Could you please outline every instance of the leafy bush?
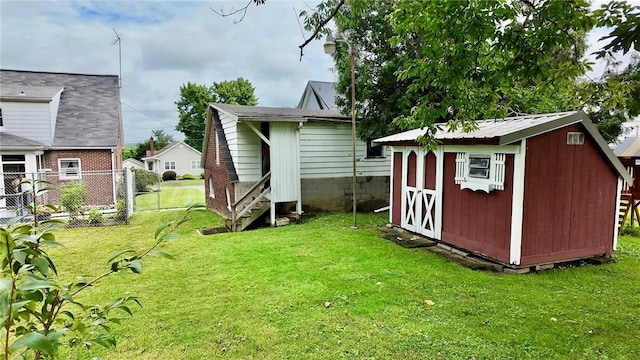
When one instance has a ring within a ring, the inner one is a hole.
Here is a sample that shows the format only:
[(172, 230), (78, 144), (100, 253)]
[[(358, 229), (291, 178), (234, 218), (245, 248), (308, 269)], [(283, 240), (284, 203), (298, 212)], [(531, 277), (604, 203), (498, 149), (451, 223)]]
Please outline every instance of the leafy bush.
[(135, 177), (135, 182), (136, 192), (146, 192), (150, 191), (150, 187), (158, 183), (159, 179), (157, 174), (153, 172), (140, 169), (135, 169), (133, 170)]
[(86, 199), (86, 187), (83, 181), (70, 181), (62, 188), (61, 193), (61, 204), (64, 209), (69, 215), (72, 219), (76, 218), (78, 214), (82, 212)]
[[(116, 299), (104, 305), (86, 305), (80, 302), (77, 295), (94, 287), (101, 279), (120, 272), (130, 271), (138, 275), (142, 270), (142, 260), (149, 256), (171, 258), (170, 254), (154, 251), (166, 240), (178, 237), (175, 231), (179, 225), (189, 220), (192, 212), (202, 208), (194, 205), (182, 217), (158, 227), (154, 234), (154, 240), (145, 251), (138, 253), (130, 249), (117, 252), (107, 261), (108, 265), (103, 273), (93, 278), (78, 276), (70, 282), (60, 282), (54, 261), (44, 247), (60, 247), (50, 225), (39, 227), (35, 219), (33, 224), (0, 224), (0, 243), (4, 247), (0, 253), (0, 311), (3, 359), (53, 359), (57, 357), (61, 346), (78, 347), (102, 346), (109, 348), (115, 346), (115, 338), (111, 331), (111, 325), (120, 323), (120, 317), (117, 312), (132, 315), (131, 305), (141, 305), (136, 297), (128, 296)], [(32, 212), (37, 213), (37, 198), (45, 191), (37, 190)], [(80, 186), (67, 184), (67, 188), (79, 193)], [(49, 220), (40, 224), (56, 224), (57, 220)], [(35, 180), (31, 185), (36, 189), (39, 181)]]
[(170, 171), (167, 171), (162, 174), (162, 180), (165, 181), (175, 180), (177, 179), (177, 175), (175, 171)]
[(123, 221), (123, 220), (127, 220), (127, 208), (125, 200), (122, 198), (117, 200), (115, 207), (117, 211), (116, 215), (117, 219)]
[(98, 225), (102, 224), (103, 220), (104, 220), (103, 215), (98, 208), (91, 208), (88, 215), (88, 219), (90, 224), (94, 225)]
[(205, 175), (203, 171), (200, 175), (200, 178), (203, 179), (205, 178)]
[(194, 176), (190, 174), (187, 173), (187, 174), (182, 175), (181, 179), (184, 180), (193, 180), (194, 178)]
[(640, 237), (640, 228), (636, 227), (633, 227), (628, 224), (622, 229), (621, 234), (622, 235), (627, 235), (635, 237)]

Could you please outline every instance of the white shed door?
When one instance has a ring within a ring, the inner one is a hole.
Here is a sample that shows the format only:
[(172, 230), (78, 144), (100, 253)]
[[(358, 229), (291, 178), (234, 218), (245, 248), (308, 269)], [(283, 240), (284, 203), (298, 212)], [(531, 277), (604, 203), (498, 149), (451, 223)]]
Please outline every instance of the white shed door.
[(301, 187), (300, 182), (300, 163), (298, 123), (283, 123), (271, 122), (269, 131), (270, 143), (271, 194), (271, 198), (272, 202), (287, 202), (299, 200)]

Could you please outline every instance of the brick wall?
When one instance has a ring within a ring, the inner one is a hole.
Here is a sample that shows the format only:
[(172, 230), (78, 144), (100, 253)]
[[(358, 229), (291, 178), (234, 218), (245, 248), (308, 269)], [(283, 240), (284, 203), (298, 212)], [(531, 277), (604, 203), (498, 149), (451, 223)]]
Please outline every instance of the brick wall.
[(73, 180), (61, 180), (59, 176), (58, 159), (80, 159), (80, 165), (82, 173), (82, 180), (85, 184), (87, 191), (86, 205), (106, 205), (114, 203), (113, 188), (112, 157), (111, 150), (75, 150), (49, 151), (45, 152), (43, 168), (53, 170), (45, 177), (56, 190), (50, 191), (47, 195), (49, 203), (56, 204), (60, 201), (60, 189), (64, 187), (66, 183)]
[[(231, 204), (235, 201), (235, 197), (234, 186), (231, 182), (227, 164), (222, 147), (216, 152), (216, 147), (221, 145), (217, 143), (215, 134), (216, 128), (220, 126), (213, 120), (209, 129), (208, 138), (208, 143), (206, 150), (204, 169), (205, 181), (205, 191), (207, 207), (224, 217), (231, 218), (231, 213), (228, 208), (226, 191), (228, 190)], [(210, 182), (212, 180), (213, 190), (215, 197), (210, 196)], [(216, 155), (219, 155), (220, 159), (216, 159)]]
[[(302, 203), (304, 211), (312, 211), (316, 210), (331, 211), (350, 211), (352, 208), (352, 177), (342, 177), (340, 178), (302, 179), (301, 183), (302, 189)], [(389, 201), (389, 192), (390, 180), (389, 176), (369, 176), (365, 177), (357, 177), (356, 196), (356, 202), (357, 210), (363, 212), (368, 212), (388, 205)]]

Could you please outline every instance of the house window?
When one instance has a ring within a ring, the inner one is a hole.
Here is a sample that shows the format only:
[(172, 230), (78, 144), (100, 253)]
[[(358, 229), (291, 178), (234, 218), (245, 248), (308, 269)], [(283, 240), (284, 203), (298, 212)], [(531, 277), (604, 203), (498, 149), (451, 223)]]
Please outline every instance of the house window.
[(198, 160), (192, 160), (191, 163), (191, 169), (196, 170), (201, 168), (200, 163), (200, 161)]
[(148, 165), (148, 169), (149, 171), (153, 171), (153, 162), (149, 162), (147, 163)]
[(2, 109), (0, 106), (0, 127), (4, 126), (3, 125)]
[(217, 132), (215, 132), (215, 161), (216, 165), (220, 165), (219, 156), (220, 158), (219, 149), (219, 137)]
[(174, 170), (176, 169), (176, 165), (175, 161), (165, 161), (164, 164), (164, 169), (167, 170)]
[(226, 203), (227, 207), (230, 211), (232, 210), (231, 207), (230, 193), (228, 188), (225, 188), (226, 198)]
[(488, 193), (494, 190), (504, 190), (506, 154), (502, 153), (470, 154), (465, 152), (461, 152), (456, 154), (456, 171), (454, 180), (456, 184), (459, 184), (461, 189), (469, 189), (475, 191), (481, 190)]
[(568, 132), (567, 135), (567, 144), (570, 145), (583, 145), (584, 143), (584, 133), (580, 132)]
[(370, 139), (366, 144), (366, 158), (384, 158), (384, 150), (383, 145), (379, 144), (374, 144)]
[(59, 179), (64, 180), (74, 180), (81, 179), (81, 164), (80, 159), (58, 159)]
[(490, 171), (490, 156), (485, 156), (471, 155), (469, 158), (468, 172), (468, 176), (473, 178), (477, 178), (488, 179)]
[(209, 197), (214, 198), (215, 198), (215, 196), (213, 184), (213, 180), (214, 179), (210, 178), (208, 180), (209, 193)]

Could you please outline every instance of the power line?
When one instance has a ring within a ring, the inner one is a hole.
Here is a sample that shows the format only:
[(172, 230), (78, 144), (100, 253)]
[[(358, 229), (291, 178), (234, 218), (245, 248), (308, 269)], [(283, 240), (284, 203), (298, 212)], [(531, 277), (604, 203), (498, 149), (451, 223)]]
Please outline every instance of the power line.
[(175, 127), (175, 124), (170, 124), (165, 122), (146, 113), (134, 107), (133, 106), (123, 102), (123, 104), (127, 106), (133, 110), (149, 118), (165, 125)]

